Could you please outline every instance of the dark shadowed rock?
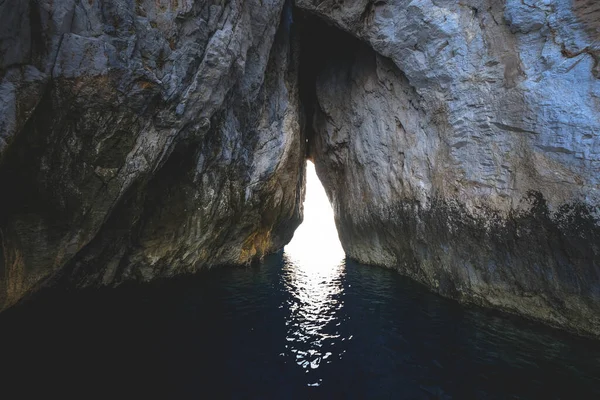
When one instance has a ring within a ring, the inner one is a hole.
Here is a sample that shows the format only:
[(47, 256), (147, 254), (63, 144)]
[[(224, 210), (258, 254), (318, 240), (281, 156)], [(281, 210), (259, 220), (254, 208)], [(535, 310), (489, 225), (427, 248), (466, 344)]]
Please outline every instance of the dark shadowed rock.
[(114, 284), (132, 278), (145, 280), (220, 264), (244, 264), (282, 247), (290, 238), (302, 217), (304, 142), (301, 136), (295, 68), (296, 61), (290, 43), (290, 24), (280, 24), (283, 1), (261, 2), (212, 2), (152, 0), (124, 0), (0, 1), (0, 185), (3, 189), (0, 211), (1, 254), (0, 259), (0, 308), (7, 307), (45, 283), (61, 278), (79, 284)]

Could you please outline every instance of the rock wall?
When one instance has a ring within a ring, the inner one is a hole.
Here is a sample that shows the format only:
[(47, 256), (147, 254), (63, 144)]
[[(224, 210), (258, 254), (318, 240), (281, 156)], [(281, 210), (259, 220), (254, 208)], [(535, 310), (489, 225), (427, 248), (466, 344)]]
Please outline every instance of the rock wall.
[(600, 6), (595, 0), (354, 0), (350, 2), (297, 0), (298, 18), (292, 18), (292, 5), (281, 0), (256, 1), (130, 0), (0, 0), (0, 309), (8, 307), (44, 285), (63, 279), (69, 285), (117, 284), (128, 279), (147, 280), (222, 264), (244, 264), (284, 246), (301, 220), (306, 142), (333, 204), (345, 252), (361, 262), (396, 268), (444, 295), (521, 314), (587, 334), (600, 335)]
[(127, 279), (149, 279), (221, 264), (243, 264), (282, 247), (291, 237), (302, 216), (304, 143), (301, 131), (295, 55), (290, 43), (290, 8), (281, 0), (256, 1), (126, 0), (35, 0), (27, 1), (0, 1), (0, 189), (0, 309), (8, 307), (43, 285), (63, 278), (73, 284), (115, 284)]
[[(445, 296), (507, 310), (586, 334), (600, 335), (600, 78), (598, 74), (600, 5), (593, 1), (443, 1), (356, 1), (347, 4), (299, 0), (296, 5), (353, 37), (322, 61), (317, 72), (311, 155), (332, 202), (342, 243), (348, 255), (362, 262), (396, 268)], [(325, 29), (318, 37), (329, 37)]]

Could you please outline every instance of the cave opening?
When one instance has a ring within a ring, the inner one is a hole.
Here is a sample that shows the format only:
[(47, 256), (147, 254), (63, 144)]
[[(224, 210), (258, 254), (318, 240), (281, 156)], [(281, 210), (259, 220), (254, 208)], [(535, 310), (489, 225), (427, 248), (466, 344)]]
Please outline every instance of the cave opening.
[(304, 203), (304, 219), (301, 225), (297, 228), (291, 241), (285, 248), (285, 255), (300, 268), (309, 269), (338, 266), (346, 256), (340, 242), (334, 219), (333, 210), (322, 184), (317, 175), (313, 162), (306, 161), (306, 195)]
[(315, 159), (316, 153), (314, 149), (318, 140), (318, 122), (322, 112), (319, 102), (317, 89), (320, 77), (327, 68), (336, 65), (352, 66), (362, 43), (350, 34), (307, 12), (294, 8), (293, 13), (293, 36), (298, 48), (298, 81), (300, 101), (303, 114), (303, 134), (307, 141), (306, 152), (306, 198), (304, 204), (304, 220), (295, 232), (292, 240), (285, 248), (286, 255), (300, 265), (321, 268), (325, 266), (334, 267), (342, 263), (345, 256), (336, 227), (332, 205), (324, 187), (327, 183), (324, 174), (317, 174), (319, 160)]

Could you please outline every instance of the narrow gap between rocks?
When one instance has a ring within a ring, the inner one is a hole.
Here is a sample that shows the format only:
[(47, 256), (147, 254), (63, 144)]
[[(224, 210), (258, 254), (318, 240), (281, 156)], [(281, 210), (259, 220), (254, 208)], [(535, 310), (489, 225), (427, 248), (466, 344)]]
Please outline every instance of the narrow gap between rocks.
[[(318, 122), (322, 113), (318, 98), (318, 87), (325, 71), (329, 68), (336, 68), (341, 65), (350, 67), (355, 63), (357, 55), (364, 45), (358, 39), (321, 19), (311, 14), (298, 9), (293, 9), (294, 40), (298, 46), (298, 82), (301, 107), (304, 115), (303, 134), (307, 141), (306, 152), (307, 161), (306, 166), (306, 200), (304, 204), (304, 221), (295, 232), (293, 240), (286, 246), (286, 253), (299, 264), (328, 269), (336, 267), (345, 257), (334, 220), (334, 214), (330, 200), (326, 194), (327, 182), (324, 175), (318, 176), (316, 172), (319, 160), (315, 159), (318, 153), (314, 150), (318, 145)], [(351, 76), (344, 73), (344, 77)]]
[(313, 144), (315, 137), (314, 119), (319, 107), (317, 96), (317, 86), (320, 73), (330, 65), (344, 63), (350, 66), (353, 62), (356, 54), (362, 43), (351, 35), (327, 23), (321, 19), (299, 9), (294, 9), (293, 16), (300, 47), (298, 82), (300, 98), (305, 118), (305, 136), (308, 142), (307, 151), (307, 158), (314, 161)]

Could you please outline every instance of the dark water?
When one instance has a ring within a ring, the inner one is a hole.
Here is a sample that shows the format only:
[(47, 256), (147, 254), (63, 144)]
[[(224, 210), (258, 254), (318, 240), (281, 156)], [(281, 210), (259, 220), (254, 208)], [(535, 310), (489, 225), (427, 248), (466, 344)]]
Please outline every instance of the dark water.
[(296, 266), (281, 255), (268, 257), (262, 266), (244, 269), (226, 268), (149, 285), (131, 285), (111, 290), (90, 290), (69, 293), (47, 292), (28, 305), (0, 315), (0, 398), (30, 398), (34, 393), (46, 398), (56, 394), (68, 397), (203, 399), (218, 398), (282, 398), (510, 399), (600, 399), (600, 343), (571, 336), (530, 322), (481, 309), (467, 308), (432, 294), (393, 271), (351, 263), (324, 270)]

